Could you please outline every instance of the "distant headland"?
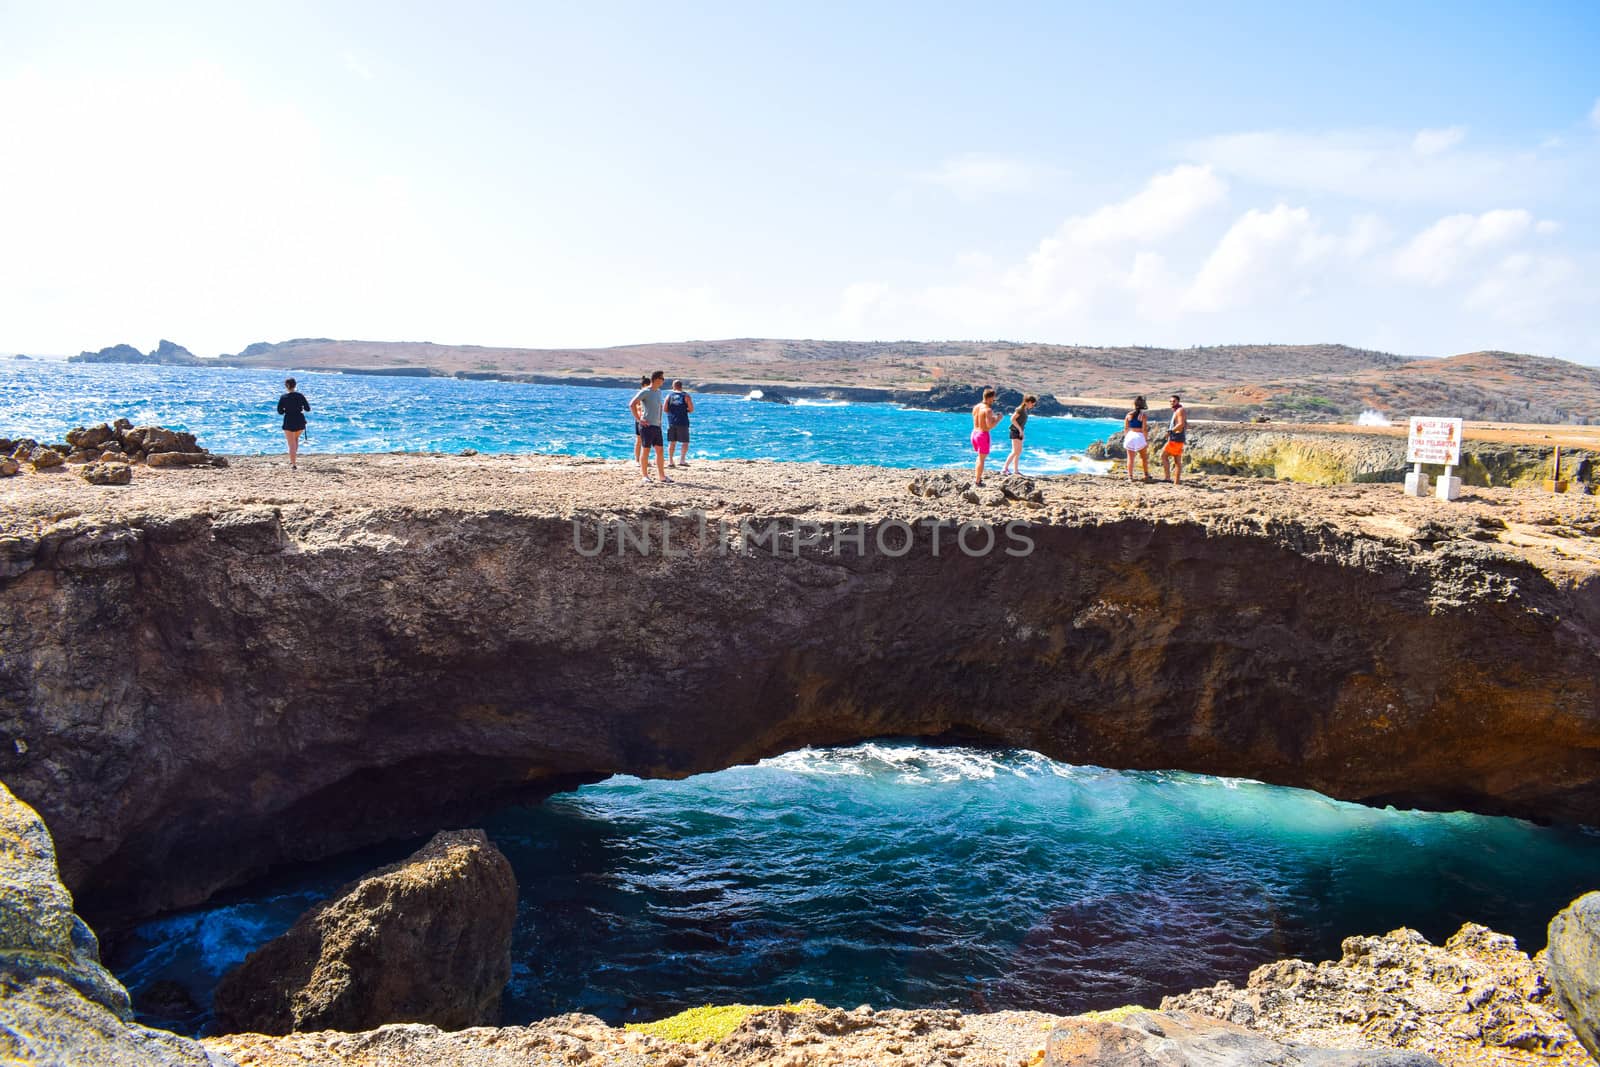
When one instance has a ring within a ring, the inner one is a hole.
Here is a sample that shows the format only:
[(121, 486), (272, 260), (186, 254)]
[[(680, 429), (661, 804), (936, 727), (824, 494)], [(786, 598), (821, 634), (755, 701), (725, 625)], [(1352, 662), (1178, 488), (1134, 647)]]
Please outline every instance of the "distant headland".
[(988, 385), (1042, 395), (1040, 414), (1121, 415), (1135, 393), (1163, 399), (1176, 391), (1201, 418), (1349, 422), (1368, 409), (1389, 414), (1446, 413), (1474, 420), (1582, 424), (1600, 422), (1600, 369), (1549, 357), (1486, 350), (1441, 358), (1410, 357), (1338, 344), (1242, 344), (1181, 348), (1060, 345), (1003, 341), (869, 342), (753, 338), (655, 343), (606, 348), (539, 349), (311, 338), (252, 343), (237, 354), (204, 360), (166, 339), (147, 354), (126, 343), (71, 358), (75, 362), (251, 367), (619, 387), (634, 383), (641, 370), (664, 369), (702, 392), (743, 392), (757, 387), (772, 398), (825, 398), (961, 410), (973, 386)]

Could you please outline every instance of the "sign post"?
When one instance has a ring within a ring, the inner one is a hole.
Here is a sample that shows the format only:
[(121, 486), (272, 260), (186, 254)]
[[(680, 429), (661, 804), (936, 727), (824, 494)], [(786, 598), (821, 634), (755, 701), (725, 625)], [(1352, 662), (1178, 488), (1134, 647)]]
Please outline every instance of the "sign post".
[(1435, 495), (1442, 500), (1455, 500), (1459, 494), (1461, 478), (1453, 476), (1453, 468), (1459, 464), (1463, 422), (1460, 418), (1413, 417), (1409, 421), (1407, 462), (1414, 464), (1413, 471), (1406, 475), (1405, 492), (1409, 495), (1420, 497), (1428, 495), (1428, 477), (1422, 470), (1423, 463), (1444, 465), (1445, 471), (1438, 481)]

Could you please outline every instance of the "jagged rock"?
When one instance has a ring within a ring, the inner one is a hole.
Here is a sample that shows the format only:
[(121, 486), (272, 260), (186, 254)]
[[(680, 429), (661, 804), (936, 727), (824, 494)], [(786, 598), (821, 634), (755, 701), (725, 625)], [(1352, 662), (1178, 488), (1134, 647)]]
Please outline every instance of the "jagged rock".
[(910, 494), (927, 498), (950, 497), (960, 495), (969, 487), (969, 483), (946, 472), (926, 472), (915, 475), (908, 486)]
[(20, 470), (20, 464), (15, 460), (7, 456), (0, 456), (0, 477), (8, 477), (16, 475)]
[(224, 468), (228, 466), (227, 458), (206, 453), (181, 451), (182, 452), (151, 452), (145, 456), (145, 463), (152, 468), (203, 467)]
[(63, 465), (66, 458), (60, 453), (48, 448), (42, 448), (33, 450), (31, 457), (32, 466), (35, 471), (40, 471)]
[(502, 991), (510, 976), (510, 940), (516, 912), (516, 881), (508, 861), (480, 830), (438, 833), (424, 848), (405, 861), (375, 872), (300, 917), (288, 933), (258, 950), (222, 979), (215, 996), (215, 1014), (222, 1029), (273, 1034), (327, 1029), (362, 1030), (393, 1022), (421, 1022), (452, 1029), (496, 1023)]
[(80, 428), (70, 431), (66, 434), (66, 443), (79, 450), (86, 450), (99, 448), (115, 438), (115, 433), (111, 426), (103, 423), (91, 428)]
[(25, 462), (29, 456), (38, 445), (36, 440), (28, 438), (14, 440), (9, 451), (12, 458)]
[(9, 456), (11, 452), (16, 446), (16, 442), (6, 438), (0, 438), (0, 455)]
[(1044, 498), (1042, 491), (1033, 479), (1018, 475), (1011, 475), (1003, 479), (998, 486), (1006, 499), (1034, 503), (1042, 503)]
[(65, 458), (68, 464), (83, 464), (98, 460), (101, 454), (99, 450), (76, 449)]
[(961, 498), (970, 503), (988, 507), (996, 507), (1005, 505), (1007, 501), (1007, 496), (1001, 489), (991, 486), (969, 486), (962, 489)]
[(120, 432), (132, 429), (133, 425), (129, 419), (120, 417), (112, 423), (113, 429)]
[(1547, 967), (1557, 1002), (1566, 1021), (1591, 1056), (1600, 1063), (1600, 892), (1591, 892), (1579, 898), (1552, 919), (1548, 929)]
[(195, 435), (191, 433), (170, 430), (159, 426), (142, 427), (143, 432), (137, 440), (136, 446), (149, 454), (164, 453), (197, 453), (201, 451), (197, 445)]
[(1436, 1059), (1416, 1052), (1359, 1048), (1322, 1048), (1280, 1042), (1238, 1026), (1185, 1012), (1135, 1012), (1119, 1020), (1076, 1020), (1051, 1032), (1044, 1064), (1053, 1067), (1270, 1067), (1440, 1067)]
[[(895, 402), (914, 408), (931, 410), (961, 412), (968, 411), (982, 400), (984, 386), (968, 384), (939, 384), (924, 392), (903, 390), (894, 393)], [(1060, 403), (1053, 394), (1041, 393), (1032, 414), (1038, 416), (1055, 416), (1069, 413), (1072, 409)], [(996, 402), (1002, 411), (1009, 413), (1021, 404), (1025, 393), (1012, 388), (998, 388)]]
[(58, 876), (53, 841), (41, 818), (0, 783), (0, 1062), (11, 1064), (68, 1065), (113, 1065), (131, 1067), (232, 1067), (233, 1061), (190, 1040), (134, 1024), (127, 992), (100, 963), (98, 941), (73, 910), (71, 897)]
[(84, 480), (96, 485), (126, 485), (131, 482), (132, 472), (128, 464), (117, 462), (95, 462), (84, 465), (79, 472)]
[(1470, 923), (1438, 947), (1413, 930), (1400, 929), (1380, 937), (1345, 938), (1341, 960), (1314, 965), (1301, 960), (1285, 960), (1256, 969), (1242, 990), (1227, 982), (1162, 1000), (1161, 1009), (1198, 1012), (1259, 1031), (1280, 1040), (1304, 1041), (1324, 1046), (1363, 1045), (1421, 1050), (1452, 1062), (1470, 1059), (1485, 1048), (1535, 1053), (1539, 1063), (1586, 1067), (1586, 1054), (1550, 999), (1543, 963), (1519, 951), (1514, 939)]

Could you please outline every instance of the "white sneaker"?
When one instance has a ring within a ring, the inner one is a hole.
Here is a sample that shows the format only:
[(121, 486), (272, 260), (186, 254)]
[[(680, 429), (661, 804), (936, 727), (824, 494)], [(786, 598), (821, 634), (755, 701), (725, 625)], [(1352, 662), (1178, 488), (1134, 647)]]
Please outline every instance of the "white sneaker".
[(663, 475), (661, 479), (663, 483), (674, 483), (675, 485), (675, 480), (673, 478)]
[(647, 486), (653, 484), (651, 479), (648, 477), (641, 477), (641, 478), (638, 484), (642, 486)]

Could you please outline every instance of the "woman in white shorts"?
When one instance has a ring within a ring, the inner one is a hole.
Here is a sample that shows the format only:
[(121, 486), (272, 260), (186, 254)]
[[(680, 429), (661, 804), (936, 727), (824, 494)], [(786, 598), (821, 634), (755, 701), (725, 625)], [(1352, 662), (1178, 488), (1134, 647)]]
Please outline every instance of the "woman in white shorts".
[(1134, 482), (1134, 456), (1138, 455), (1142, 463), (1144, 480), (1151, 481), (1148, 453), (1148, 429), (1147, 402), (1143, 395), (1135, 397), (1134, 408), (1124, 417), (1124, 434), (1123, 445), (1127, 455), (1127, 473), (1129, 482)]

